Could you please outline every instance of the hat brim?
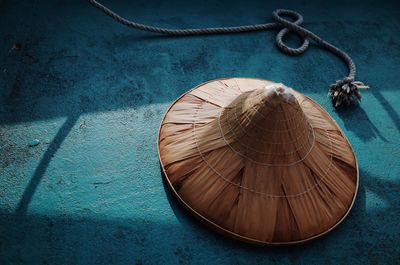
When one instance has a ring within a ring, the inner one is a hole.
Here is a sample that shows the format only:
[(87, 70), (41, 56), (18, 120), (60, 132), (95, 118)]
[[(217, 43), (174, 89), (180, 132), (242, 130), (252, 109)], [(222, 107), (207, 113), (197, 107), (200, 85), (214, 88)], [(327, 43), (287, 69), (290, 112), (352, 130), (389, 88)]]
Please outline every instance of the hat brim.
[[(341, 129), (331, 116), (317, 103), (308, 97), (298, 92), (294, 94), (314, 130), (316, 143), (308, 156), (301, 163), (287, 167), (272, 167), (255, 164), (236, 154), (227, 146), (211, 141), (200, 146), (196, 138), (201, 130), (196, 130), (216, 119), (222, 109), (228, 105), (238, 94), (275, 83), (266, 80), (243, 78), (228, 78), (210, 81), (202, 84), (185, 93), (170, 106), (163, 119), (159, 130), (158, 147), (160, 162), (167, 182), (173, 193), (190, 212), (217, 231), (243, 241), (264, 245), (284, 245), (302, 243), (319, 237), (330, 231), (343, 221), (352, 207), (357, 193), (359, 178), (357, 161), (351, 146)], [(260, 171), (263, 176), (246, 178), (247, 175), (260, 175)]]

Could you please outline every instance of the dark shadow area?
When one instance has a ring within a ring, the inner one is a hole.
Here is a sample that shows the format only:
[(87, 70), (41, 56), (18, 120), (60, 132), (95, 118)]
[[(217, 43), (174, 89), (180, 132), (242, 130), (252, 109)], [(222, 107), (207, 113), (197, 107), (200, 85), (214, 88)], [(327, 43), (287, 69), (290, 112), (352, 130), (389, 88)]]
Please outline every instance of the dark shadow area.
[(346, 129), (353, 132), (362, 140), (366, 142), (374, 138), (378, 137), (385, 142), (389, 141), (384, 137), (376, 126), (372, 123), (364, 109), (358, 104), (352, 104), (348, 106), (341, 106), (335, 110), (343, 121)]
[[(175, 225), (131, 219), (123, 220), (111, 220), (86, 217), (32, 215), (18, 216), (1, 213), (0, 218), (0, 264), (50, 264), (54, 265), (59, 264), (147, 264), (152, 260), (157, 260), (156, 256), (162, 252), (176, 260), (172, 263), (178, 263), (179, 258), (179, 250), (182, 244), (171, 246), (171, 241), (178, 243), (184, 231), (179, 231)], [(164, 239), (158, 235), (158, 233), (164, 235)]]
[[(1, 91), (0, 124), (9, 124), (68, 116), (73, 107), (81, 113), (97, 112), (136, 107), (153, 103), (170, 102), (185, 91), (199, 83), (220, 77), (241, 76), (273, 78), (277, 81), (286, 81), (304, 92), (324, 92), (332, 78), (339, 78), (346, 71), (339, 60), (328, 53), (319, 58), (321, 54), (311, 44), (310, 51), (300, 58), (286, 56), (275, 47), (276, 30), (257, 33), (178, 37), (162, 36), (128, 29), (105, 16), (86, 2), (62, 2), (56, 7), (49, 1), (40, 2), (40, 8), (27, 0), (19, 3), (4, 3), (4, 20), (8, 22), (0, 25), (4, 38), (0, 46), (2, 66), (0, 74)], [(271, 14), (274, 9), (281, 6), (276, 3), (253, 1), (248, 2), (248, 8), (241, 10), (242, 4), (236, 1), (226, 1), (216, 4), (172, 2), (167, 6), (161, 1), (155, 0), (145, 4), (126, 1), (121, 3), (104, 3), (125, 15), (131, 15), (144, 22), (175, 28), (233, 25), (272, 22)], [(314, 4), (308, 4), (303, 12), (306, 17), (304, 25), (315, 27), (316, 22), (306, 16), (313, 14), (316, 21), (320, 18), (313, 12)], [(32, 10), (26, 20), (21, 22), (15, 14), (21, 10)], [(294, 34), (285, 39), (290, 46), (296, 47), (300, 42)], [(322, 59), (330, 57), (329, 62), (338, 66), (337, 71), (330, 71), (331, 65), (321, 66)], [(227, 15), (227, 9), (238, 14), (256, 14), (250, 17)], [(324, 30), (336, 35), (334, 27), (322, 24)], [(340, 42), (358, 41), (347, 38), (335, 40)], [(160, 13), (168, 14), (166, 18), (159, 17), (153, 8)], [(299, 8), (304, 4), (295, 4), (292, 8)], [(189, 16), (184, 15), (183, 11), (191, 11)], [(71, 14), (81, 11), (71, 19)], [(84, 100), (83, 106), (75, 104)]]
[(52, 158), (56, 153), (76, 122), (79, 117), (78, 115), (73, 115), (68, 117), (48, 147), (42, 158), (39, 163), (36, 169), (18, 204), (16, 211), (16, 215), (22, 215), (26, 213), (27, 209), (32, 198), (42, 178), (45, 173), (47, 168), (50, 163)]
[[(272, 261), (276, 263), (286, 262), (293, 263), (317, 264), (344, 263), (352, 261), (356, 257), (359, 262), (367, 264), (373, 263), (395, 264), (400, 257), (396, 242), (400, 232), (397, 225), (400, 208), (399, 194), (400, 188), (398, 181), (385, 180), (366, 171), (360, 171), (360, 187), (354, 207), (347, 218), (341, 225), (324, 237), (304, 245), (289, 247), (264, 247), (247, 244), (227, 238), (212, 231), (188, 214), (177, 202), (170, 192), (168, 187), (165, 187), (171, 207), (179, 222), (157, 221), (135, 217), (124, 219), (107, 218), (91, 213), (82, 216), (29, 214), (19, 216), (12, 213), (0, 212), (0, 264), (147, 264), (151, 263), (164, 264), (182, 264), (201, 263), (225, 257), (222, 262), (232, 264), (242, 263), (243, 254), (249, 264), (265, 264)], [(387, 206), (377, 205), (381, 201), (387, 201)], [(377, 198), (371, 198), (371, 192), (376, 194)], [(316, 258), (315, 253), (325, 253)]]

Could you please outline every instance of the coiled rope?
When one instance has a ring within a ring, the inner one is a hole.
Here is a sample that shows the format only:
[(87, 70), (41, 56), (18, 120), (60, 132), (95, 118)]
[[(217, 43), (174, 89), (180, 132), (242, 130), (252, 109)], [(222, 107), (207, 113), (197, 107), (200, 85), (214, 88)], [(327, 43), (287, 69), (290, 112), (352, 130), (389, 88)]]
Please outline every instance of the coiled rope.
[[(279, 49), (283, 52), (290, 55), (298, 55), (304, 53), (309, 46), (310, 40), (337, 56), (346, 63), (349, 73), (346, 77), (331, 85), (328, 93), (332, 98), (333, 103), (336, 107), (344, 103), (349, 104), (355, 99), (362, 100), (358, 89), (367, 89), (368, 87), (359, 81), (355, 81), (356, 71), (356, 66), (354, 62), (347, 53), (319, 37), (319, 36), (301, 26), (303, 19), (302, 15), (292, 10), (278, 9), (273, 12), (272, 16), (275, 21), (270, 23), (229, 27), (198, 28), (192, 29), (172, 29), (164, 28), (138, 23), (125, 19), (95, 0), (87, 0), (104, 13), (120, 23), (134, 29), (161, 34), (165, 35), (176, 36), (204, 35), (215, 34), (238, 33), (257, 31), (280, 30), (276, 37), (276, 43)], [(297, 48), (293, 48), (288, 46), (283, 42), (283, 38), (290, 33), (294, 33), (301, 37), (303, 42), (301, 46)], [(282, 16), (291, 17), (294, 21), (287, 20)]]

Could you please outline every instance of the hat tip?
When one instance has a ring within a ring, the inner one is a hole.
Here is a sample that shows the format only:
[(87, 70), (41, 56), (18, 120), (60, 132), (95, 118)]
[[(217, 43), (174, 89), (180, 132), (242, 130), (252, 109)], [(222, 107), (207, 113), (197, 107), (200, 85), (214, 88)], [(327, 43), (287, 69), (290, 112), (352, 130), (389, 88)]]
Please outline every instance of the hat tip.
[(270, 84), (265, 86), (264, 88), (266, 93), (269, 94), (272, 92), (273, 93), (275, 93), (275, 95), (282, 99), (286, 102), (290, 102), (294, 100), (295, 100), (294, 94), (292, 88), (288, 87), (281, 83), (273, 83), (275, 84)]

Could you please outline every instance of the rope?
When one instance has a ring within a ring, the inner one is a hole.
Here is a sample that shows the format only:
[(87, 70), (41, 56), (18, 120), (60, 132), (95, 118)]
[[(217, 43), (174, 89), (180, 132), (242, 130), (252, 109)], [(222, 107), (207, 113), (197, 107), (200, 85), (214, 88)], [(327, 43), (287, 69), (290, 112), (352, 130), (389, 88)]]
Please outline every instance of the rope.
[[(349, 104), (355, 100), (362, 100), (358, 89), (365, 89), (369, 88), (359, 81), (355, 81), (356, 71), (356, 66), (354, 62), (347, 53), (319, 37), (319, 36), (301, 26), (303, 19), (302, 15), (292, 10), (279, 9), (273, 12), (272, 16), (275, 22), (261, 24), (227, 27), (198, 28), (192, 29), (172, 29), (159, 27), (138, 23), (125, 19), (95, 0), (87, 0), (101, 11), (118, 22), (131, 28), (144, 31), (166, 35), (175, 36), (207, 35), (214, 34), (239, 33), (257, 31), (280, 30), (276, 37), (276, 46), (283, 52), (290, 55), (299, 55), (305, 52), (309, 46), (310, 40), (317, 44), (326, 50), (332, 53), (344, 61), (348, 68), (349, 74), (344, 78), (331, 85), (329, 91), (328, 95), (330, 95), (335, 106), (336, 107), (344, 103)], [(283, 38), (290, 33), (294, 33), (301, 37), (303, 42), (301, 46), (296, 48), (289, 47), (283, 42)], [(294, 21), (287, 20), (282, 16), (291, 17)]]

